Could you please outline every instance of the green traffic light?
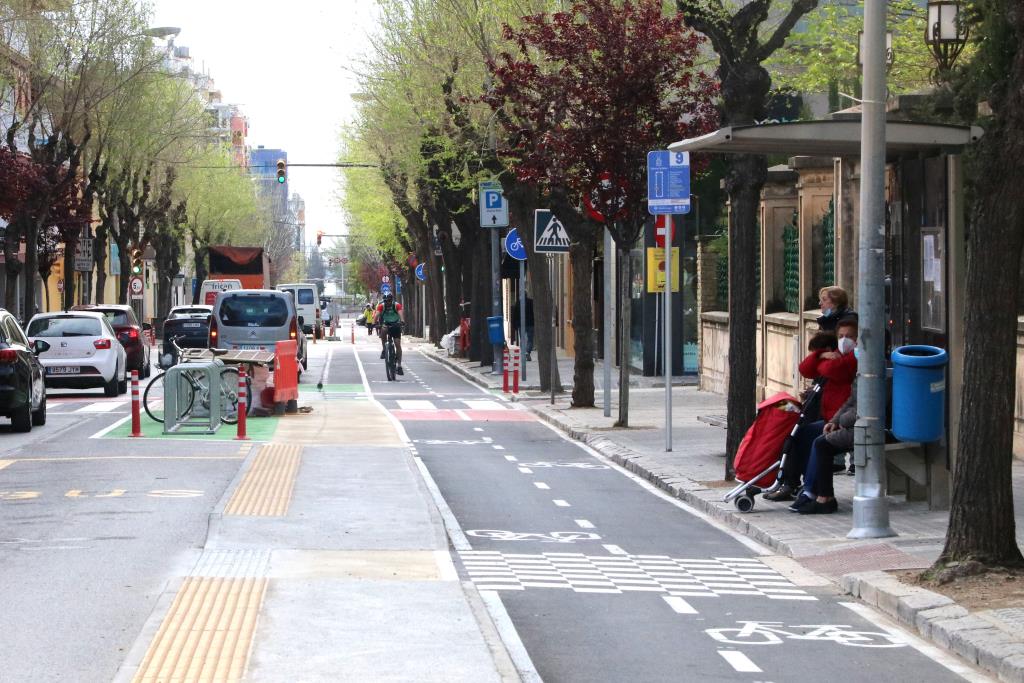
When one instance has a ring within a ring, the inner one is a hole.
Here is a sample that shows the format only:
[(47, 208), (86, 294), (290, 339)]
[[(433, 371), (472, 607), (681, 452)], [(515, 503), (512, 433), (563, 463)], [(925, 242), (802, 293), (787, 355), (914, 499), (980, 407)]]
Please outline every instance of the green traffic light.
[(279, 175), (277, 178), (278, 182), (282, 184), (286, 182), (286, 179), (284, 175)]

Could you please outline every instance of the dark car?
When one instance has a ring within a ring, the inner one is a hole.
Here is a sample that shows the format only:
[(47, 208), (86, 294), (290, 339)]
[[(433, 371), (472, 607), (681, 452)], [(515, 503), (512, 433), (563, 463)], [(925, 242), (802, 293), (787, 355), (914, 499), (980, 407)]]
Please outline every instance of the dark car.
[(176, 350), (171, 342), (173, 338), (180, 348), (207, 348), (208, 344), (210, 320), (213, 307), (206, 305), (187, 305), (172, 308), (169, 312), (163, 326), (163, 343), (160, 353), (159, 366), (166, 369), (177, 363)]
[(151, 372), (150, 358), (151, 350), (144, 333), (152, 327), (147, 323), (140, 324), (132, 307), (127, 305), (112, 305), (75, 305), (71, 310), (82, 310), (98, 312), (103, 314), (114, 329), (118, 339), (126, 351), (128, 360), (127, 371), (137, 370), (140, 378), (149, 377)]
[(43, 369), (36, 355), (51, 348), (47, 342), (39, 339), (32, 345), (15, 318), (6, 310), (0, 308), (0, 414), (10, 418), (15, 432), (29, 432), (33, 425), (43, 425), (46, 421), (46, 396)]

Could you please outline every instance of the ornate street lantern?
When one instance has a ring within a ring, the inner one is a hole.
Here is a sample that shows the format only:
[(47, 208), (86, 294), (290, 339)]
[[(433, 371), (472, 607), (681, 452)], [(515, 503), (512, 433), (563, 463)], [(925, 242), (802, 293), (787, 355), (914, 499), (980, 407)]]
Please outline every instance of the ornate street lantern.
[(954, 0), (929, 0), (927, 8), (928, 15), (925, 36), (925, 40), (936, 60), (938, 73), (948, 72), (952, 67), (967, 41), (968, 35), (967, 27), (962, 23), (960, 15), (960, 4)]

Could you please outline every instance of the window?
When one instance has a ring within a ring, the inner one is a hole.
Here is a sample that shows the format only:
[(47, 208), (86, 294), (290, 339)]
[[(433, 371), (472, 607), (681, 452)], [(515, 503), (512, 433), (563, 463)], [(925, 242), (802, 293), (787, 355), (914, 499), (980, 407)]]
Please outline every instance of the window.
[(4, 331), (10, 342), (20, 344), (27, 347), (29, 344), (27, 339), (16, 321), (13, 317), (8, 317), (4, 327)]
[(921, 228), (922, 247), (921, 252), (921, 305), (920, 328), (941, 332), (945, 332), (945, 296), (943, 284), (945, 275), (944, 260), (944, 237), (942, 228)]
[(60, 316), (48, 318), (39, 318), (32, 321), (27, 334), (31, 337), (73, 337), (86, 336), (95, 337), (101, 335), (101, 326), (99, 320), (92, 318), (69, 316)]
[(311, 305), (315, 304), (315, 297), (314, 293), (312, 289), (302, 289), (298, 291), (298, 303), (301, 305)]
[(126, 311), (114, 309), (109, 309), (107, 310), (96, 310), (105, 316), (113, 327), (134, 325), (134, 322)]
[(283, 327), (288, 321), (289, 310), (285, 300), (281, 297), (266, 295), (268, 296), (231, 296), (224, 299), (220, 305), (219, 316), (221, 323), (227, 326), (244, 327)]

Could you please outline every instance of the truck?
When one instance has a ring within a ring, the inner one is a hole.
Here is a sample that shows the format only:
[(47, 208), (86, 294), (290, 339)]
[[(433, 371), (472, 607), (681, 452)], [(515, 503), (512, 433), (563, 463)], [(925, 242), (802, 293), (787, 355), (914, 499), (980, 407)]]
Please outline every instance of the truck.
[(207, 277), (211, 280), (239, 280), (243, 289), (261, 289), (267, 287), (269, 280), (270, 262), (262, 247), (237, 247), (225, 245), (209, 247), (208, 258), (209, 271)]

